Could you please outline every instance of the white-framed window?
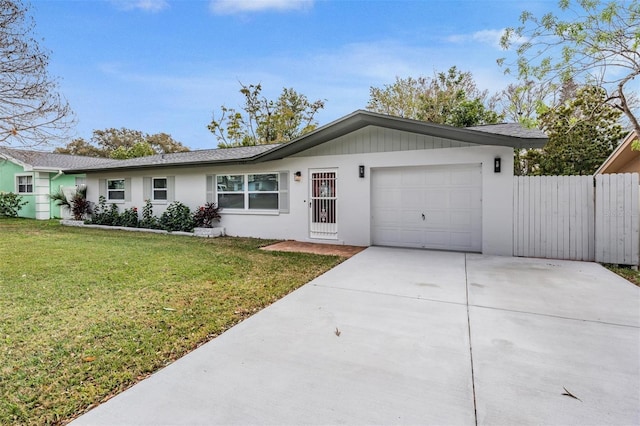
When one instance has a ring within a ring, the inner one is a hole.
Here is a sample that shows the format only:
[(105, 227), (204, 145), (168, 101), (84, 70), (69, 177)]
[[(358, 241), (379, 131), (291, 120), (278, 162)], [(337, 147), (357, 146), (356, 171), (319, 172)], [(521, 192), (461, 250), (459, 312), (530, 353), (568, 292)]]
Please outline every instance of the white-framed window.
[(106, 183), (107, 195), (107, 201), (121, 201), (119, 202), (125, 201), (125, 179), (107, 179)]
[(234, 174), (216, 176), (216, 181), (217, 203), (223, 210), (228, 209), (254, 211), (277, 211), (281, 209), (280, 204), (280, 177), (281, 173), (275, 172), (268, 173)]
[(218, 206), (224, 209), (246, 209), (245, 194), (245, 175), (216, 175), (217, 199)]
[(29, 194), (33, 193), (34, 187), (33, 175), (16, 175), (16, 192), (19, 194)]
[(168, 179), (165, 177), (155, 177), (151, 179), (152, 183), (152, 201), (157, 202), (157, 201), (164, 202), (168, 201)]

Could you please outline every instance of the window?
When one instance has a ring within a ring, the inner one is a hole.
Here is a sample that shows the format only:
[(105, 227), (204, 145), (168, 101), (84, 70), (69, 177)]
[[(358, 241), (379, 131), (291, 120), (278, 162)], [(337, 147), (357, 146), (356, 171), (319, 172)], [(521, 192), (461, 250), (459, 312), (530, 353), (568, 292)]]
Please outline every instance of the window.
[(152, 201), (168, 201), (168, 183), (167, 178), (152, 178)]
[(112, 201), (125, 201), (125, 179), (107, 179), (107, 200)]
[(223, 208), (234, 209), (245, 209), (245, 198), (244, 175), (218, 175), (216, 180), (218, 197), (218, 206)]
[[(263, 173), (261, 174), (216, 175), (217, 204), (224, 209), (253, 210), (282, 210), (280, 204), (280, 196), (279, 173)], [(286, 177), (289, 174), (283, 173)]]
[(272, 210), (278, 210), (278, 174), (272, 173), (274, 174), (252, 174), (247, 176), (248, 188), (248, 205), (249, 209)]
[(175, 176), (155, 177), (147, 176), (149, 177), (143, 177), (143, 199), (148, 200), (155, 204), (167, 204), (175, 200)]
[(21, 176), (17, 176), (16, 181), (17, 193), (22, 194), (33, 193), (33, 176), (29, 175), (25, 175)]

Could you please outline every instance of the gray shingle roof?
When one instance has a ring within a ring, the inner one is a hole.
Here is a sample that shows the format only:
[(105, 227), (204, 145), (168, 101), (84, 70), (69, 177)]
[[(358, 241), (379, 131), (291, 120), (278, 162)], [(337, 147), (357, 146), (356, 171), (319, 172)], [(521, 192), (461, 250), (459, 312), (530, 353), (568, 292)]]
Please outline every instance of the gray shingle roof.
[(185, 165), (193, 165), (213, 162), (230, 161), (240, 161), (252, 158), (267, 151), (274, 149), (281, 144), (272, 144), (270, 145), (265, 145), (220, 149), (216, 149), (198, 150), (186, 152), (163, 154), (141, 157), (125, 160), (121, 160), (114, 163), (107, 163), (90, 168), (93, 170), (125, 168), (146, 167), (174, 165), (180, 166)]
[(538, 130), (526, 129), (518, 124), (503, 124), (460, 128), (395, 117), (362, 110), (358, 110), (287, 143), (234, 148), (201, 150), (181, 153), (163, 154), (120, 161), (85, 167), (78, 167), (75, 171), (79, 172), (109, 170), (132, 169), (155, 167), (175, 167), (221, 163), (255, 163), (283, 159), (367, 126), (374, 126), (468, 142), (473, 144), (506, 146), (517, 148), (543, 147), (547, 140), (546, 134)]
[(545, 133), (538, 129), (529, 129), (517, 123), (503, 123), (499, 124), (493, 124), (477, 126), (466, 127), (466, 129), (474, 130), (488, 133), (514, 137), (519, 138), (546, 138)]
[(114, 160), (102, 158), (88, 157), (39, 151), (25, 150), (10, 148), (0, 148), (0, 156), (4, 156), (18, 161), (24, 164), (30, 165), (34, 168), (56, 169), (63, 170), (85, 168), (105, 164), (109, 164), (114, 162)]

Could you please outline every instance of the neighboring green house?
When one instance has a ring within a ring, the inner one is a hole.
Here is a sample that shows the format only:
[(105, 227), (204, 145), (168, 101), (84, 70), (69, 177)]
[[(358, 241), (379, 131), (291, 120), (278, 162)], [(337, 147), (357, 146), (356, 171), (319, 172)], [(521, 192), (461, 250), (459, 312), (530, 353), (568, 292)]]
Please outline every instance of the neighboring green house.
[(65, 174), (65, 170), (94, 166), (114, 160), (99, 158), (87, 157), (0, 147), (0, 191), (18, 193), (27, 203), (19, 212), (19, 216), (44, 220), (66, 216), (54, 202), (50, 199), (49, 195), (65, 188), (71, 189), (84, 183), (85, 174)]

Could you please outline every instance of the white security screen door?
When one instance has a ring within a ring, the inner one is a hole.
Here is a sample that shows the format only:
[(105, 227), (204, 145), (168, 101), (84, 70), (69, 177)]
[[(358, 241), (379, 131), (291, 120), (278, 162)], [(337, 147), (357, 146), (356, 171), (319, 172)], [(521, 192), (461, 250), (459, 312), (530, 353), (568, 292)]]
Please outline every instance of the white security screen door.
[(310, 173), (310, 237), (322, 239), (337, 239), (337, 170), (317, 170)]

